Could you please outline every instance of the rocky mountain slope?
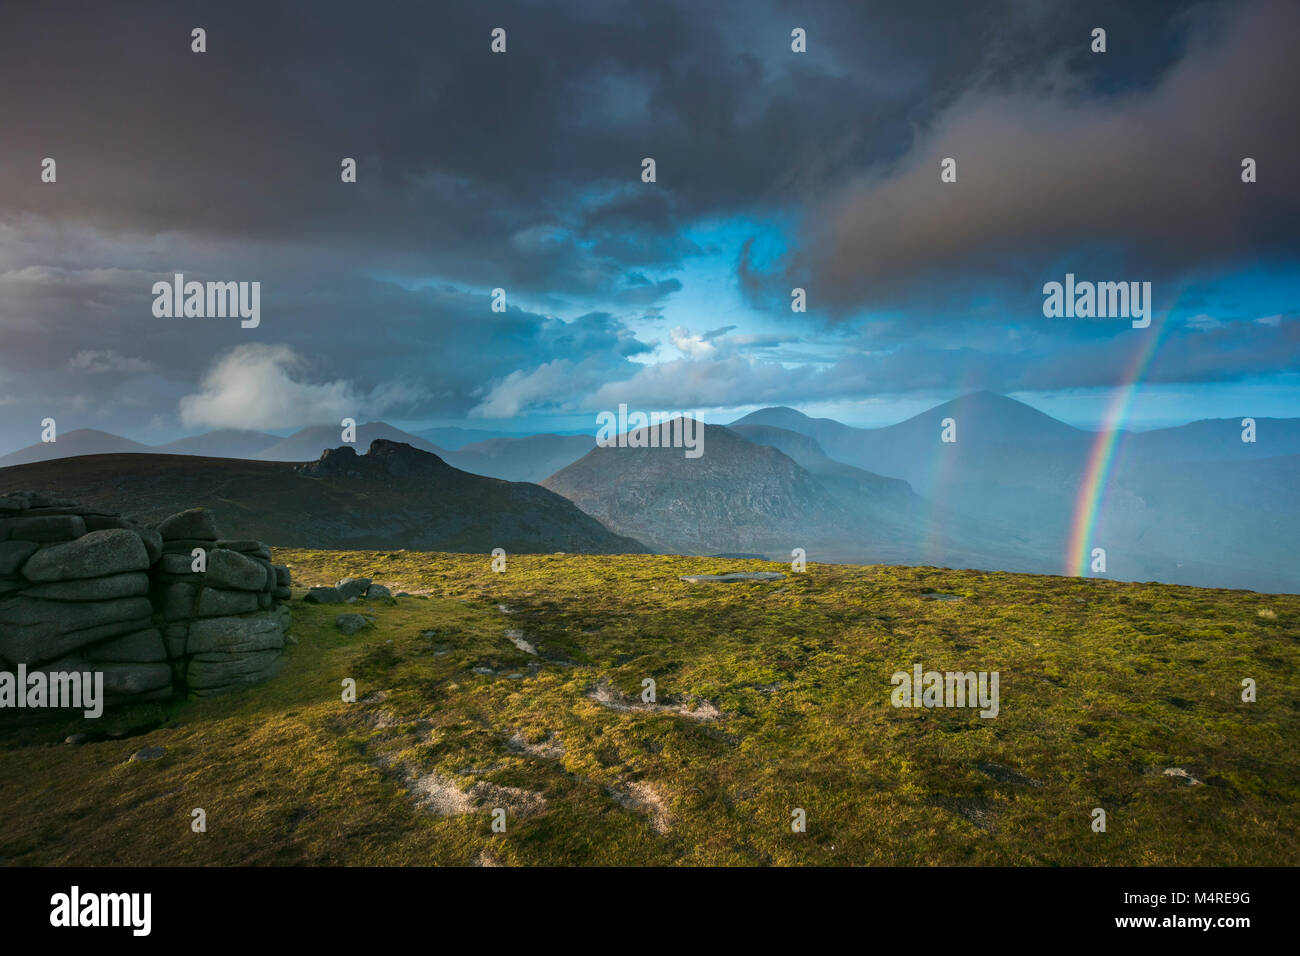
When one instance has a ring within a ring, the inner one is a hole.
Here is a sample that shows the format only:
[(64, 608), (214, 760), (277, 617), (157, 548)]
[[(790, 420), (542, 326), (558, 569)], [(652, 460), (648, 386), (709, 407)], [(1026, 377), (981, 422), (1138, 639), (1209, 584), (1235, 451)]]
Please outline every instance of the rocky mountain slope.
[(853, 519), (806, 470), (776, 448), (754, 444), (723, 427), (704, 425), (704, 453), (698, 458), (687, 458), (683, 448), (600, 447), (543, 481), (543, 486), (559, 493), (612, 528), (668, 553), (785, 553), (805, 543), (810, 531), (854, 524)]

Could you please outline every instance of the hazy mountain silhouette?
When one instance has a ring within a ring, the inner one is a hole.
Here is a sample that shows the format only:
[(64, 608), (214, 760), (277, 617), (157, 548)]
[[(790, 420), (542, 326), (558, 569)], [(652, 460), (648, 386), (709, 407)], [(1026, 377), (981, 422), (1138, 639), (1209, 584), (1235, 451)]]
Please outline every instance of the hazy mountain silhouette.
[(93, 429), (78, 429), (56, 435), (56, 441), (51, 443), (39, 442), (0, 457), (0, 468), (29, 463), (83, 455), (139, 453), (153, 453), (156, 449), (113, 434)]
[[(1255, 444), (1241, 442), (1241, 419), (1224, 419), (1116, 436), (1114, 461), (1108, 470), (1100, 518), (1088, 544), (1106, 548), (1109, 576), (1125, 579), (1291, 591), (1300, 590), (1300, 570), (1289, 556), (1300, 533), (1300, 511), (1294, 504), (1295, 477), (1292, 456), (1300, 451), (1300, 421), (1257, 418)], [(829, 457), (870, 471), (907, 480), (944, 517), (939, 523), (953, 529), (970, 522), (1003, 539), (1019, 556), (1012, 568), (1062, 573), (1075, 515), (1085, 506), (1083, 482), (1102, 435), (1077, 429), (1012, 399), (983, 392), (960, 397), (892, 426), (860, 430), (829, 419), (812, 419), (788, 407), (763, 409), (742, 418), (736, 428), (779, 426), (816, 440)], [(944, 419), (955, 421), (957, 442), (942, 442)], [(970, 545), (970, 533), (954, 531), (950, 545)]]
[(1295, 559), (1296, 542), (1300, 540), (1300, 511), (1296, 506), (1296, 489), (1300, 488), (1300, 454), (1246, 461), (1231, 460), (1191, 465), (1173, 459), (1115, 473), (1107, 489), (1092, 543), (1107, 548), (1108, 575), (1127, 580), (1156, 580), (1212, 587), (1247, 588), (1264, 591), (1300, 591), (1300, 570)]
[(233, 429), (220, 429), (155, 446), (152, 450), (158, 453), (194, 455), (222, 458), (251, 458), (281, 441), (280, 437), (270, 434), (256, 431)]
[(474, 429), (457, 426), (438, 426), (415, 432), (417, 436), (445, 450), (458, 450), (468, 445), (500, 438), (525, 438), (533, 436), (534, 432), (503, 432), (481, 429)]
[[(290, 461), (315, 460), (324, 449), (341, 444), (341, 426), (321, 425), (304, 428), (285, 438), (253, 430), (221, 429), (179, 439), (159, 445), (147, 445), (113, 434), (93, 429), (79, 429), (60, 434), (55, 443), (37, 443), (0, 457), (0, 467), (54, 459), (100, 454), (143, 453), (196, 455), (208, 457)], [(358, 425), (356, 446), (364, 450), (375, 439), (401, 441), (438, 455), (441, 449), (425, 440), (381, 422)]]
[(466, 445), (458, 450), (441, 452), (441, 457), (453, 466), (471, 473), (513, 481), (541, 482), (545, 478), (578, 459), (595, 447), (595, 438), (592, 434), (576, 435), (541, 434), (522, 438), (496, 438)]
[[(812, 419), (790, 408), (761, 409), (737, 421), (735, 425), (771, 425), (814, 437), (830, 458), (876, 473), (905, 479), (922, 495), (932, 494), (947, 475), (959, 476), (961, 481), (974, 481), (990, 475), (1000, 477), (1019, 469), (1023, 484), (1056, 486), (1075, 472), (1074, 463), (1082, 460), (1090, 446), (1091, 433), (1076, 429), (1013, 399), (987, 392), (976, 392), (944, 403), (897, 424), (873, 429), (854, 428), (829, 419)], [(943, 442), (944, 421), (950, 419), (955, 423), (956, 442)]]
[(1202, 420), (1179, 426), (1125, 434), (1119, 445), (1121, 461), (1132, 460), (1135, 465), (1158, 461), (1200, 462), (1261, 459), (1300, 454), (1300, 419), (1255, 418), (1255, 442), (1242, 442), (1243, 416), (1237, 418)]
[(891, 501), (900, 505), (913, 494), (910, 485), (901, 479), (886, 477), (829, 458), (815, 439), (787, 429), (762, 425), (729, 425), (731, 431), (752, 442), (777, 448), (815, 476), (831, 491), (841, 490), (850, 495), (868, 494), (883, 503)]

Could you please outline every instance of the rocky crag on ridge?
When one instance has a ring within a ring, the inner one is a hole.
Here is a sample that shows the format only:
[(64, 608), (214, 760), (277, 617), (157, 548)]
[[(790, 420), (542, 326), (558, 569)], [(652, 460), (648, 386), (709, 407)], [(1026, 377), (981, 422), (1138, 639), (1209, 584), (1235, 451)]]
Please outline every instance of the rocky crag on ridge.
[[(0, 496), (0, 670), (13, 671), (20, 663), (30, 672), (103, 672), (105, 699), (109, 704), (169, 698), (186, 692), (206, 696), (270, 678), (280, 670), (289, 620), (289, 568), (271, 563), (270, 547), (255, 540), (221, 540), (212, 513), (200, 507), (168, 517), (151, 528), (65, 498), (24, 491)], [(202, 549), (206, 568), (194, 571), (194, 549)]]

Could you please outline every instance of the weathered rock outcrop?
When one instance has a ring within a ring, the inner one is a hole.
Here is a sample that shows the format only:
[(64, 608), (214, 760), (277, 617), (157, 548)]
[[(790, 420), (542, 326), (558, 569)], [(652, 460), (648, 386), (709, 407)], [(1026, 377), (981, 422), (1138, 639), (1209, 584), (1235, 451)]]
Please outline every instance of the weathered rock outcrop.
[(167, 698), (185, 692), (207, 696), (266, 679), (278, 672), (288, 627), (289, 570), (271, 563), (271, 548), (255, 540), (221, 540), (212, 513), (200, 507), (174, 515), (148, 529), (118, 515), (101, 514), (74, 501), (33, 492), (18, 492), (0, 496), (0, 669), (10, 671), (22, 664), (30, 671), (102, 671), (107, 703)]

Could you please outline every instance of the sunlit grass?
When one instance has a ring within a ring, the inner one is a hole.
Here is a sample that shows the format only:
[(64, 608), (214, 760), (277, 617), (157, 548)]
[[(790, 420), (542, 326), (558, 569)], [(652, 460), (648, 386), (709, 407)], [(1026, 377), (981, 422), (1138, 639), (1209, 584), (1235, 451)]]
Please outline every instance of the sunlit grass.
[[(493, 573), (488, 555), (281, 550), (275, 560), (292, 565), (296, 589), (360, 574), (415, 596), (342, 608), (293, 602), (295, 644), (278, 679), (230, 696), (105, 717), (102, 727), (165, 721), (145, 734), (75, 746), (60, 742), (79, 722), (54, 722), (4, 731), (0, 744), (0, 855), (10, 864), (1074, 864), (1095, 865), (1294, 864), (1300, 862), (1300, 690), (1300, 597), (933, 568), (823, 566), (765, 584), (684, 584), (679, 575), (735, 569), (789, 570), (771, 563), (671, 557), (511, 556), (506, 574)], [(916, 663), (927, 669), (1000, 672), (1002, 713), (991, 721), (970, 710), (894, 709), (889, 676)], [(545, 807), (492, 833), (491, 805), (444, 817), (418, 804), (410, 780), (422, 776), (542, 795)], [(625, 705), (637, 705), (646, 678), (657, 683), (658, 709), (617, 709), (591, 696), (603, 681)], [(339, 612), (372, 614), (376, 626), (346, 638), (332, 624)], [(167, 748), (161, 760), (127, 763), (130, 754), (152, 744)], [(539, 656), (516, 649), (505, 629), (521, 628)], [(1189, 786), (1161, 772), (1181, 767), (1205, 783)], [(207, 833), (190, 832), (194, 807), (207, 811)], [(343, 679), (356, 680), (358, 704), (341, 701)], [(807, 811), (807, 833), (791, 832), (793, 809)], [(1258, 702), (1242, 703), (1241, 681), (1257, 682)], [(1095, 807), (1107, 810), (1107, 833), (1090, 829)], [(709, 721), (692, 712), (708, 703), (722, 714)], [(962, 596), (957, 602), (927, 599), (934, 592)]]

